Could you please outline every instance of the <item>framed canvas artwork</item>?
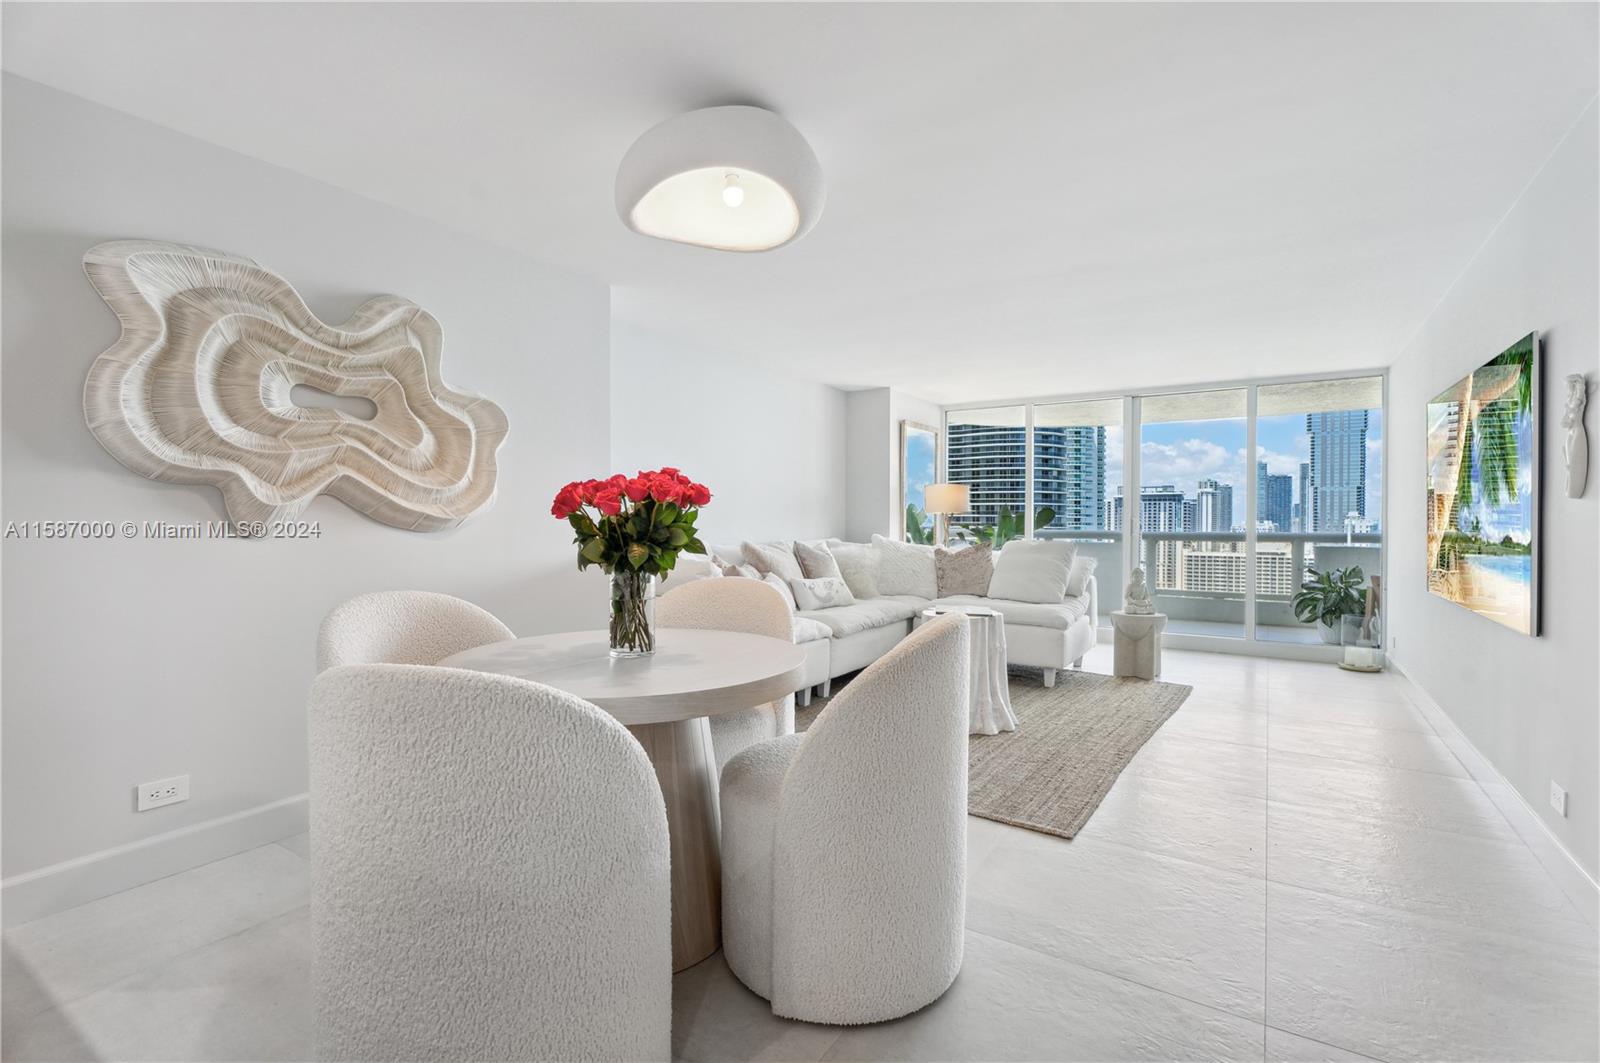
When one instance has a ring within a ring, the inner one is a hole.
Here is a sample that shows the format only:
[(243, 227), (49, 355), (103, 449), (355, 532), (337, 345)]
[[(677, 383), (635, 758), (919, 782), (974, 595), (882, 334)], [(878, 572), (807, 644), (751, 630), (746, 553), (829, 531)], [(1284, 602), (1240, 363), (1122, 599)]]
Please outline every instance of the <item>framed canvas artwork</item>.
[(1427, 407), (1427, 577), (1430, 592), (1522, 634), (1538, 635), (1540, 458), (1539, 451), (1539, 334), (1531, 333), (1433, 397)]

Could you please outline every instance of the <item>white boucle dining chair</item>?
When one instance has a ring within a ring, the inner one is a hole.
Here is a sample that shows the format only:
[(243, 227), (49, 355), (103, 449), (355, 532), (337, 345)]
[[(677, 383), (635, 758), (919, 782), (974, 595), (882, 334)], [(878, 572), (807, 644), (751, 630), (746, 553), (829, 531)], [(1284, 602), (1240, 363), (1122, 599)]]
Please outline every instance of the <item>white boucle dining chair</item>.
[[(657, 601), (655, 615), (658, 628), (682, 628), (720, 630), (761, 635), (789, 642), (794, 638), (790, 610), (777, 590), (762, 581), (742, 578), (698, 580), (675, 589)], [(719, 775), (730, 758), (753, 743), (794, 733), (794, 698), (791, 693), (780, 700), (746, 710), (710, 716), (708, 720)]]
[(372, 663), (432, 664), (463, 650), (515, 638), (511, 629), (487, 611), (467, 601), (444, 594), (418, 591), (364, 593), (333, 608), (323, 621), (318, 640), (318, 672), (341, 665)]
[(650, 762), (634, 737), (604, 711), (569, 694), (517, 678), (427, 666), (377, 664), (336, 667), (315, 679), (310, 702), (311, 916), (315, 1046), (317, 1060), (666, 1060), (670, 1054), (671, 976), (669, 841), (663, 798)]
[(724, 957), (737, 977), (780, 1016), (819, 1023), (856, 1024), (889, 1020), (915, 1011), (936, 999), (950, 986), (962, 963), (966, 870), (969, 633), (966, 618), (952, 613), (925, 624), (861, 673), (823, 709), (807, 732), (756, 744), (731, 759), (721, 778)]

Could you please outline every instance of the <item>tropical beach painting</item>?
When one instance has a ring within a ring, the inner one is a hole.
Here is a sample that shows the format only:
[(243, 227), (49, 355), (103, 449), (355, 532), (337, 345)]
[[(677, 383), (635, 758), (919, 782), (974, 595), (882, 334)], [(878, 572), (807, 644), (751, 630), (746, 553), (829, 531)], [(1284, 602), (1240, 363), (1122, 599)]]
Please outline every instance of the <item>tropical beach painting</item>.
[(1537, 636), (1538, 415), (1538, 335), (1533, 332), (1436, 396), (1428, 404), (1427, 558), (1429, 591), (1521, 633)]

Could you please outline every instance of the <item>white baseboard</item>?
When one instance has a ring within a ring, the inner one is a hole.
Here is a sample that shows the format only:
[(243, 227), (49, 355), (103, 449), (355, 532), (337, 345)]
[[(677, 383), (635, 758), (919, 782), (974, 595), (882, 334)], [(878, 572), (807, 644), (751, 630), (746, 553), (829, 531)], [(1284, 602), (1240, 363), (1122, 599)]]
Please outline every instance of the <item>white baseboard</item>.
[(8, 928), (306, 831), (308, 824), (308, 793), (287, 798), (0, 880), (0, 923)]
[(1391, 654), (1389, 665), (1406, 678), (1418, 709), (1485, 792), (1591, 926), (1600, 929), (1600, 884), (1578, 860), (1526, 799), (1476, 747), (1450, 716)]

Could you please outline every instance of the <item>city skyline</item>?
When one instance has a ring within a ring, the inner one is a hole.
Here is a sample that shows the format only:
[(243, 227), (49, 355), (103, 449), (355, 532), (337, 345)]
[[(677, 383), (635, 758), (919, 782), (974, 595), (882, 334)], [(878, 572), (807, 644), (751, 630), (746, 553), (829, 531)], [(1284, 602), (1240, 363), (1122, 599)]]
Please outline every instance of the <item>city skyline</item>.
[[(1266, 479), (1258, 485), (1257, 516), (1281, 532), (1344, 532), (1347, 513), (1361, 512), (1377, 531), (1381, 525), (1382, 411), (1376, 410), (1266, 416), (1258, 419), (1256, 468), (1265, 467)], [(1182, 495), (1177, 511), (1188, 514), (1183, 531), (1242, 531), (1250, 479), (1244, 418), (1213, 420), (1146, 424), (1140, 440), (1143, 488), (1172, 487)], [(1056, 510), (1054, 526), (1071, 529), (1113, 528), (1123, 479), (1123, 427), (1119, 425), (1035, 428), (1034, 506)], [(1021, 426), (951, 424), (947, 434), (949, 479), (973, 485), (973, 509), (967, 518), (991, 522), (1003, 506), (1020, 513), (1026, 500), (1025, 431)], [(1313, 453), (1321, 439), (1322, 464)]]

